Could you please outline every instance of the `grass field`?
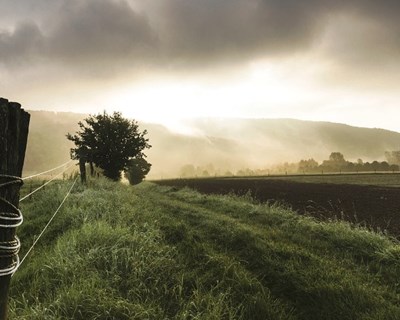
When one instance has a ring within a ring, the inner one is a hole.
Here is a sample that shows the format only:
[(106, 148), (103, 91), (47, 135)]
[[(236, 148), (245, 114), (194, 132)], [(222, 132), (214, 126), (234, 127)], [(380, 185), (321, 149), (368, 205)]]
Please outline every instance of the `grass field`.
[[(204, 195), (189, 189), (179, 189), (147, 183), (132, 187), (96, 179), (86, 188), (78, 186), (35, 249), (13, 278), (10, 302), (10, 319), (286, 319), (328, 319), (400, 319), (400, 244), (392, 239), (340, 222), (324, 223), (300, 216), (283, 207), (255, 203), (251, 197)], [(54, 211), (69, 187), (70, 181), (61, 181), (36, 195), (34, 201), (26, 201), (22, 205), (26, 223), (17, 230), (25, 251)]]

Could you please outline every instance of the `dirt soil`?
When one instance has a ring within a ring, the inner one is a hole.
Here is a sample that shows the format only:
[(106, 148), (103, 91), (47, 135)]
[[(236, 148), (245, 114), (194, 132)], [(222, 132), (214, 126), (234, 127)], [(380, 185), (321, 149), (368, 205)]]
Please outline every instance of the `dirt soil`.
[(340, 219), (363, 225), (376, 230), (386, 230), (390, 235), (400, 238), (400, 188), (343, 184), (308, 183), (267, 179), (254, 179), (217, 178), (213, 179), (186, 179), (157, 181), (158, 184), (180, 187), (187, 186), (207, 194), (222, 194), (233, 193), (239, 195), (250, 193), (253, 198), (261, 202), (271, 201), (286, 204), (301, 214), (307, 214), (323, 220), (334, 219)]

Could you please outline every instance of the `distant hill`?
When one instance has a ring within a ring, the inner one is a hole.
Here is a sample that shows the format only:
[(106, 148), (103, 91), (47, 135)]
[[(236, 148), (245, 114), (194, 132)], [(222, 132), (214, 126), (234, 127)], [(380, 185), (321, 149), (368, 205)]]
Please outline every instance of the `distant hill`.
[(313, 157), (320, 160), (324, 159), (333, 151), (338, 151), (342, 153), (349, 159), (361, 158), (365, 160), (372, 160), (383, 159), (385, 150), (398, 150), (400, 146), (400, 133), (382, 129), (374, 129), (350, 126), (343, 124), (327, 122), (306, 121), (290, 119), (202, 119), (193, 121), (192, 125), (200, 131), (205, 133), (209, 136), (226, 138), (242, 144), (257, 154), (261, 153), (266, 155), (264, 160), (270, 162), (292, 160), (306, 157)]
[(82, 120), (85, 115), (73, 113), (61, 112), (33, 111), (28, 111), (31, 115), (27, 148), (24, 167), (24, 174), (28, 174), (49, 169), (61, 164), (69, 160), (69, 149), (73, 146), (66, 138), (67, 132), (74, 132), (78, 130), (78, 121)]
[[(359, 128), (337, 123), (305, 121), (289, 119), (200, 119), (187, 121), (185, 125), (194, 129), (195, 135), (174, 133), (162, 125), (146, 123), (140, 123), (140, 130), (147, 129), (152, 148), (147, 152), (149, 160), (153, 165), (150, 177), (155, 178), (178, 176), (180, 168), (185, 165), (204, 166), (212, 164), (216, 168), (234, 171), (243, 168), (262, 168), (282, 162), (296, 162), (301, 159), (312, 158), (320, 161), (327, 158), (332, 151), (342, 152), (347, 160), (356, 160), (360, 158), (367, 161), (384, 159), (384, 152), (388, 150), (398, 150), (400, 146), (400, 133), (381, 129)], [(27, 173), (44, 170), (62, 163), (69, 159), (70, 142), (64, 137), (68, 132), (72, 133), (78, 130), (78, 122), (88, 115), (62, 112), (30, 111), (31, 115), (30, 131), (24, 170)]]

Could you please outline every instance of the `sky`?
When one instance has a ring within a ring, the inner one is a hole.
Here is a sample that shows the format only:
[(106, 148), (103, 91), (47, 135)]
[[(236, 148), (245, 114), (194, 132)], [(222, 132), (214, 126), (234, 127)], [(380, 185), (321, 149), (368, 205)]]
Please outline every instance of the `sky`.
[(92, 113), (120, 111), (126, 116), (141, 120), (165, 124), (178, 130), (184, 128), (184, 119), (195, 117), (291, 118), (345, 123), (357, 126), (376, 127), (400, 131), (400, 18), (400, 1), (392, 0), (145, 0), (0, 0), (0, 96), (20, 103), (27, 109)]

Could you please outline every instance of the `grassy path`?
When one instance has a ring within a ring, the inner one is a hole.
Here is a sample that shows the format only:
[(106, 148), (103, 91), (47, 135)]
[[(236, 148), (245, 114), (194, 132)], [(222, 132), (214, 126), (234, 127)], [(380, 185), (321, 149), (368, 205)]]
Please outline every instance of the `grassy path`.
[[(345, 224), (331, 224), (330, 228), (309, 219), (300, 218), (281, 208), (262, 207), (227, 197), (208, 197), (191, 192), (181, 191), (157, 195), (157, 201), (164, 209), (165, 218), (162, 222), (166, 235), (181, 246), (183, 255), (189, 245), (186, 240), (196, 238), (198, 242), (211, 248), (213, 253), (223, 253), (235, 261), (263, 286), (263, 290), (269, 293), (269, 300), (274, 301), (278, 300), (301, 319), (378, 319), (387, 314), (383, 306), (388, 286), (393, 286), (400, 271), (393, 260), (393, 269), (383, 277), (379, 274), (379, 247), (384, 244), (380, 238), (363, 231), (358, 235)], [(391, 300), (394, 310), (398, 300), (398, 295), (393, 295)], [(180, 216), (179, 222), (171, 217)], [(258, 310), (257, 314), (263, 314), (263, 310)]]
[[(400, 319), (400, 245), (383, 236), (352, 228), (344, 223), (321, 223), (305, 217), (300, 217), (281, 207), (255, 204), (251, 199), (223, 196), (206, 196), (187, 189), (179, 190), (146, 183), (133, 188), (101, 180), (92, 182), (89, 188), (77, 188), (48, 232), (30, 257), (13, 278), (11, 297), (11, 319), (278, 319)], [(34, 201), (22, 205), (27, 220), (18, 232), (23, 242), (25, 251), (68, 187), (68, 181), (37, 195)]]

